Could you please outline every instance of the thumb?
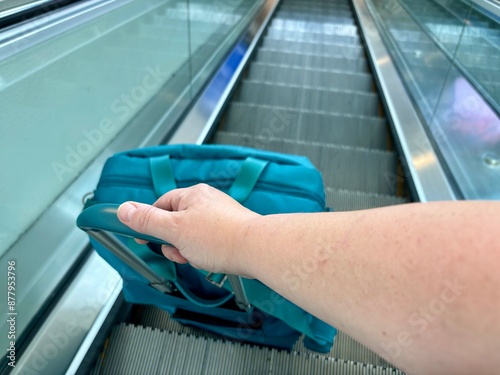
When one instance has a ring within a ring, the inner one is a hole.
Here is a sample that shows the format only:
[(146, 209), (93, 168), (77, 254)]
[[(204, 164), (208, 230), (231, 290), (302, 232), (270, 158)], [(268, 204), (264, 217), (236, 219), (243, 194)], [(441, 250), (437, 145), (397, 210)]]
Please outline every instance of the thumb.
[(171, 217), (172, 213), (150, 205), (133, 202), (124, 202), (118, 209), (117, 215), (120, 221), (134, 230), (149, 235), (168, 241), (170, 240), (166, 236), (169, 232), (169, 223), (172, 219)]

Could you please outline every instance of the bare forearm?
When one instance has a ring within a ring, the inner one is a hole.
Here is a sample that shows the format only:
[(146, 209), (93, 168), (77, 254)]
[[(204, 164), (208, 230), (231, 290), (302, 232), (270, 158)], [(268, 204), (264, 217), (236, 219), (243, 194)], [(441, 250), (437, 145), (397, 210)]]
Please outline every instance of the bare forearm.
[[(417, 204), (391, 208), (345, 213), (275, 215), (253, 219), (240, 241), (244, 254), (251, 254), (251, 259), (245, 259), (246, 271), (310, 312), (352, 336), (404, 369), (424, 373), (470, 373), (482, 367), (482, 373), (497, 371), (500, 365), (494, 350), (500, 346), (500, 303), (498, 267), (500, 263), (499, 241), (495, 240), (496, 232), (500, 226), (498, 203), (458, 203)], [(486, 353), (491, 353), (489, 360), (484, 361)]]

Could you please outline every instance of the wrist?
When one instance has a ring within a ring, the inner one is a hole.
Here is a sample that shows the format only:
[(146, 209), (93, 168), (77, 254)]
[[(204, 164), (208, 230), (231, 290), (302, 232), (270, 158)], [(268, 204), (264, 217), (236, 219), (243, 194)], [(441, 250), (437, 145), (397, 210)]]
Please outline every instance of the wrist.
[(259, 247), (257, 243), (260, 236), (262, 236), (260, 223), (262, 222), (263, 216), (253, 213), (247, 218), (240, 223), (234, 233), (234, 237), (232, 243), (232, 248), (231, 257), (234, 262), (234, 274), (250, 278), (256, 278), (255, 270), (258, 257), (258, 249)]

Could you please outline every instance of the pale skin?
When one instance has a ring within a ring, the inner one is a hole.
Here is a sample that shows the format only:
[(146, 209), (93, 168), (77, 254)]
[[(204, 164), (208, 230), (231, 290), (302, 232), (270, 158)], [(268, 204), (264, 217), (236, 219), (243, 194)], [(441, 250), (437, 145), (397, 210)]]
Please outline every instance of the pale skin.
[(165, 240), (176, 247), (163, 246), (163, 253), (168, 259), (212, 271), (241, 275), (257, 279), (317, 317), (336, 327), (373, 350), (401, 369), (411, 374), (500, 374), (500, 262), (500, 202), (453, 202), (419, 203), (353, 212), (294, 214), (261, 216), (248, 210), (226, 195), (206, 185), (198, 185), (191, 188), (174, 190), (164, 195), (152, 206), (131, 202), (121, 205), (118, 214), (121, 221), (136, 230)]

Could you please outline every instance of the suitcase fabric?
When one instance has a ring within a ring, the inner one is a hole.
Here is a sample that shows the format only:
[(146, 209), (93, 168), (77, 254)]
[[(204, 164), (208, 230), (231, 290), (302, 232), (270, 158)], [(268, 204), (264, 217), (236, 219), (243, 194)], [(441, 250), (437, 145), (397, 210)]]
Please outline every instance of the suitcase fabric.
[[(307, 158), (235, 146), (217, 145), (175, 145), (144, 148), (116, 154), (107, 160), (93, 198), (87, 201), (86, 207), (102, 203), (121, 203), (130, 200), (151, 204), (168, 191), (177, 187), (186, 187), (201, 183), (205, 183), (227, 193), (251, 210), (261, 214), (304, 212), (320, 212), (325, 210), (325, 199), (321, 175)], [(301, 333), (305, 335), (304, 345), (315, 351), (326, 352), (330, 350), (336, 330), (282, 297), (258, 281), (241, 278), (243, 289), (251, 305), (248, 311), (241, 310), (235, 302), (230, 283), (225, 282), (222, 287), (217, 287), (206, 280), (207, 272), (185, 265), (174, 264), (146, 245), (139, 245), (129, 237), (116, 236), (153, 269), (175, 285), (174, 293), (163, 293), (151, 287), (150, 282), (91, 237), (91, 242), (98, 253), (119, 272), (123, 279), (123, 291), (125, 299), (132, 303), (155, 305), (167, 311), (179, 322), (208, 330), (235, 339), (290, 350)]]

